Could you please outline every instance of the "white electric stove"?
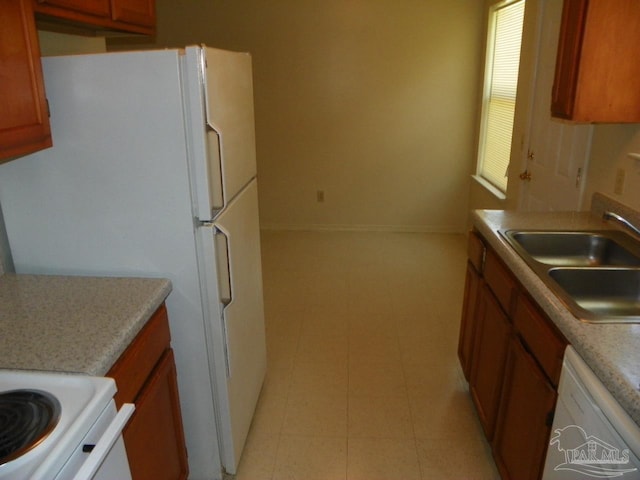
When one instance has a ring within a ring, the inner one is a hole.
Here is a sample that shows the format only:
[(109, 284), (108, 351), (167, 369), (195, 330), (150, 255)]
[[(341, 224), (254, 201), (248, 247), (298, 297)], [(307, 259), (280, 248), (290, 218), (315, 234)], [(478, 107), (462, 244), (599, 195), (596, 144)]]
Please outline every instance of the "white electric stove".
[(118, 414), (113, 398), (117, 388), (113, 379), (60, 373), (6, 370), (0, 370), (0, 480), (114, 479), (131, 479), (121, 431), (134, 409), (133, 405), (124, 404)]

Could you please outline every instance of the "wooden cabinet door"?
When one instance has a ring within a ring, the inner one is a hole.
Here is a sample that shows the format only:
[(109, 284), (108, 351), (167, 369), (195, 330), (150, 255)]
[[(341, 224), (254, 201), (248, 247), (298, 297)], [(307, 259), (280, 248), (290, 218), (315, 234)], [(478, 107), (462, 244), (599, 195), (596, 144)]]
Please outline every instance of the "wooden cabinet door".
[(470, 391), (486, 436), (490, 440), (493, 435), (500, 397), (511, 326), (509, 320), (486, 284), (482, 285), (478, 308), (478, 323), (475, 335), (471, 372)]
[(49, 5), (92, 15), (104, 17), (110, 17), (111, 10), (109, 0), (36, 0), (40, 4)]
[(0, 162), (45, 148), (52, 146), (46, 97), (40, 59), (40, 54), (32, 7), (31, 0), (0, 0), (0, 155)]
[(128, 23), (138, 25), (151, 27), (155, 26), (155, 0), (111, 0), (112, 17), (115, 21)]
[(565, 0), (560, 33), (551, 108), (553, 116), (580, 122), (640, 123), (640, 64), (637, 60), (637, 49), (640, 42), (640, 2), (636, 0)]
[(188, 470), (178, 395), (173, 351), (169, 348), (163, 356), (135, 402), (136, 410), (132, 418), (123, 431), (123, 435), (131, 470), (133, 480), (183, 480), (187, 478)]
[(505, 380), (493, 447), (494, 456), (503, 480), (537, 480), (541, 475), (549, 439), (550, 429), (557, 396), (556, 392), (532, 357), (524, 348), (518, 337), (514, 337), (510, 342), (509, 355), (505, 375)]
[(465, 283), (463, 307), (459, 336), (458, 351), (458, 355), (462, 369), (466, 379), (469, 380), (470, 376), (472, 363), (473, 345), (477, 323), (476, 319), (479, 289), (481, 282), (480, 276), (470, 261), (468, 262)]

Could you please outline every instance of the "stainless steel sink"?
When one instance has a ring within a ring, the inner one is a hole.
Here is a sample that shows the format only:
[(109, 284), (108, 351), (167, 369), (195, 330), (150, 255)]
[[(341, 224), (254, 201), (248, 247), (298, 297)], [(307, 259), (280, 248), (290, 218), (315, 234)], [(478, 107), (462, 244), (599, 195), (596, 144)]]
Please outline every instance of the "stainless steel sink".
[(558, 296), (576, 318), (584, 321), (598, 323), (640, 323), (640, 242), (624, 232), (615, 230), (572, 231), (508, 230), (499, 232), (546, 285)]
[(553, 268), (548, 271), (548, 276), (563, 289), (566, 296), (564, 300), (570, 302), (574, 302), (580, 311), (582, 318), (589, 321), (608, 322), (640, 322), (640, 269), (634, 268)]
[(549, 265), (562, 266), (640, 266), (640, 254), (633, 254), (619, 243), (623, 241), (617, 231), (587, 232), (558, 232), (536, 231), (506, 231), (506, 237), (517, 250), (522, 250), (536, 261)]

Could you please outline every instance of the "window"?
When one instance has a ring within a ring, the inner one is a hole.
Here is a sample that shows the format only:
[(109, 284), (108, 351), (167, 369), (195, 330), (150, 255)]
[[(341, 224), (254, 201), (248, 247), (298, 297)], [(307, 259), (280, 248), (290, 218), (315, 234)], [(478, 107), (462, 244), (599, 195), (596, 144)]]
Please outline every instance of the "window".
[(482, 111), (478, 159), (478, 176), (488, 182), (502, 192), (506, 192), (507, 184), (507, 171), (509, 163), (515, 110), (520, 52), (525, 5), (525, 0), (509, 0), (497, 3), (490, 8)]

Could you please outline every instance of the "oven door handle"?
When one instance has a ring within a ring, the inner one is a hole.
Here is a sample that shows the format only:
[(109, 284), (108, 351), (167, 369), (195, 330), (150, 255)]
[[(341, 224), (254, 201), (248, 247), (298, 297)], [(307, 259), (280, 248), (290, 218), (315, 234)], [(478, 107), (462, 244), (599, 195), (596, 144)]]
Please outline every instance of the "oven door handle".
[(120, 438), (124, 427), (135, 410), (135, 406), (129, 403), (125, 403), (110, 424), (96, 444), (86, 460), (75, 476), (73, 480), (91, 480), (98, 470), (111, 450), (116, 441)]

